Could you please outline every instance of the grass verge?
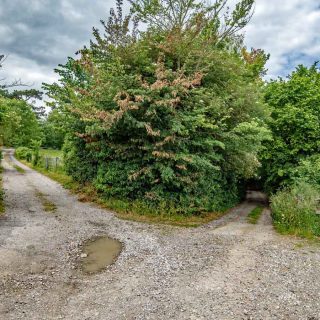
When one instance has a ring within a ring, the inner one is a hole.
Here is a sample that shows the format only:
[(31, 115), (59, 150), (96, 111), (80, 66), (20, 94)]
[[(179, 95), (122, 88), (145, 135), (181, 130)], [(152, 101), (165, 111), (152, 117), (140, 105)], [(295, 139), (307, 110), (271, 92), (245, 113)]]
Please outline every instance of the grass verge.
[(61, 150), (49, 149), (40, 149), (40, 156), (55, 157), (57, 157), (62, 158), (63, 156), (63, 152)]
[(261, 216), (262, 212), (263, 212), (264, 208), (260, 206), (259, 206), (255, 208), (249, 213), (249, 214), (247, 218), (247, 221), (252, 224), (257, 224), (258, 221)]
[(219, 218), (227, 212), (219, 212), (205, 213), (197, 215), (185, 215), (174, 213), (166, 213), (156, 212), (140, 201), (129, 201), (117, 199), (105, 199), (97, 192), (93, 186), (89, 184), (85, 185), (74, 184), (72, 189), (79, 197), (79, 201), (84, 202), (93, 202), (99, 205), (100, 207), (114, 211), (117, 217), (121, 219), (142, 222), (146, 223), (163, 224), (184, 227), (197, 227)]
[(165, 213), (159, 214), (146, 207), (145, 205), (138, 201), (128, 201), (116, 199), (104, 199), (95, 189), (91, 184), (83, 185), (73, 181), (71, 177), (59, 171), (48, 171), (43, 168), (33, 166), (29, 163), (23, 160), (19, 160), (24, 164), (61, 184), (64, 187), (73, 193), (78, 195), (79, 201), (84, 202), (91, 202), (96, 204), (105, 209), (114, 211), (117, 217), (121, 219), (146, 223), (163, 224), (184, 227), (197, 227), (222, 217), (227, 212), (217, 212), (205, 213), (198, 215), (188, 215), (188, 216), (172, 213), (173, 214)]

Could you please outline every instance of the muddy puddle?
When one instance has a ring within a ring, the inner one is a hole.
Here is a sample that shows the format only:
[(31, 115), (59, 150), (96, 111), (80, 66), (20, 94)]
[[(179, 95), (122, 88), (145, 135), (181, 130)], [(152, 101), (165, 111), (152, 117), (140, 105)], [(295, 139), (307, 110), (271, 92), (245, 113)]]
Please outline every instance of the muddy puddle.
[(119, 255), (122, 249), (122, 244), (117, 240), (107, 237), (101, 237), (90, 240), (84, 244), (83, 248), (82, 259), (82, 270), (86, 273), (96, 273), (102, 270), (113, 263)]

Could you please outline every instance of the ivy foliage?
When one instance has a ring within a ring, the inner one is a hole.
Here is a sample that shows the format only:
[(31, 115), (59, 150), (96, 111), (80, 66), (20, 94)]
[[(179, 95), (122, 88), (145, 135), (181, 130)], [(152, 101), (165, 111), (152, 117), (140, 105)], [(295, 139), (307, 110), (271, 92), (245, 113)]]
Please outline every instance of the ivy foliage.
[[(77, 60), (69, 59), (67, 64), (56, 70), (61, 78), (59, 83), (45, 86), (52, 101), (51, 106), (66, 115), (68, 135), (64, 146), (66, 169), (76, 180), (93, 182), (97, 189), (107, 197), (141, 200), (155, 207), (175, 207), (177, 211), (195, 213), (226, 208), (236, 203), (241, 195), (240, 181), (255, 176), (260, 164), (257, 155), (261, 150), (263, 141), (270, 139), (270, 134), (264, 122), (268, 116), (261, 92), (262, 82), (260, 78), (267, 58), (263, 51), (246, 51), (232, 32), (250, 18), (250, 1), (240, 1), (233, 16), (239, 23), (230, 22), (228, 34), (221, 34), (216, 27), (218, 16), (213, 14), (215, 9), (195, 1), (191, 7), (193, 14), (181, 25), (175, 24), (168, 28), (161, 28), (152, 22), (159, 12), (152, 7), (135, 7), (129, 16), (123, 17), (121, 8), (122, 2), (117, 1), (117, 10), (112, 10), (109, 21), (103, 23), (103, 36), (98, 29), (94, 29), (94, 39), (89, 47), (80, 51), (80, 56)], [(147, 25), (146, 31), (139, 31), (137, 22), (143, 13), (143, 20)], [(182, 1), (163, 1), (162, 5), (178, 4)]]

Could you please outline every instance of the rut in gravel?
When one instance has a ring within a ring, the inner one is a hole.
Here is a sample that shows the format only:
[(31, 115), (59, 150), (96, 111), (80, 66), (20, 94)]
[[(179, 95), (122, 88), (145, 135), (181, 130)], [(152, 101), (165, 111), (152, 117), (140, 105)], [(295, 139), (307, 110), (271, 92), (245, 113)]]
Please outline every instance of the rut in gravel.
[[(320, 319), (320, 259), (319, 248), (303, 241), (277, 235), (272, 228), (269, 209), (265, 209), (257, 226), (246, 223), (248, 214), (264, 196), (254, 191), (248, 199), (220, 219), (195, 229), (188, 229), (158, 225), (151, 225), (120, 220), (112, 213), (92, 205), (79, 202), (76, 197), (51, 180), (19, 163), (12, 156), (12, 150), (6, 150), (3, 162), (6, 214), (0, 221), (0, 319), (69, 319), (78, 320), (91, 319), (99, 320), (118, 319), (305, 319)], [(82, 245), (90, 239), (106, 236), (119, 240), (123, 248), (116, 262), (99, 273), (93, 275), (82, 273)], [(54, 211), (45, 211), (44, 200), (54, 205)], [(26, 173), (19, 173), (13, 168), (14, 163), (23, 168)]]

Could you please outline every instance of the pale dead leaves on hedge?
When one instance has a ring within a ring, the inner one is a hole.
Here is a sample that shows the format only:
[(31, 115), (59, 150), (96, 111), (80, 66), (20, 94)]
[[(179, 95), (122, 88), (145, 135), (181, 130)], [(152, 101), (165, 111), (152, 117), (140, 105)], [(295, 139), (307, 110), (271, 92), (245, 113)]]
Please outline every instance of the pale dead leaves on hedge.
[[(190, 76), (185, 75), (182, 71), (174, 72), (171, 70), (166, 69), (162, 56), (158, 60), (155, 72), (156, 80), (150, 84), (141, 77), (138, 78), (138, 82), (142, 88), (146, 90), (146, 94), (132, 95), (125, 91), (121, 91), (115, 95), (114, 100), (118, 106), (117, 110), (108, 111), (99, 109), (93, 106), (89, 102), (82, 107), (69, 107), (70, 111), (79, 115), (83, 121), (97, 123), (103, 129), (108, 130), (115, 124), (122, 119), (125, 113), (132, 111), (139, 110), (142, 104), (146, 102), (150, 105), (160, 106), (169, 108), (173, 110), (178, 107), (181, 102), (181, 98), (178, 94), (187, 94), (188, 91), (196, 87), (201, 85), (203, 77), (203, 73), (197, 72)], [(158, 130), (155, 130), (149, 122), (145, 122), (144, 127), (148, 136), (153, 137), (160, 137), (162, 133)], [(160, 99), (152, 99), (151, 96), (153, 91), (159, 92), (164, 88), (169, 88), (169, 95)], [(156, 146), (160, 147), (173, 140), (172, 137), (166, 137), (162, 142), (157, 142)], [(82, 95), (88, 95), (91, 93), (82, 91)], [(159, 154), (157, 155), (164, 158), (169, 155)], [(148, 115), (148, 109), (145, 114)]]

